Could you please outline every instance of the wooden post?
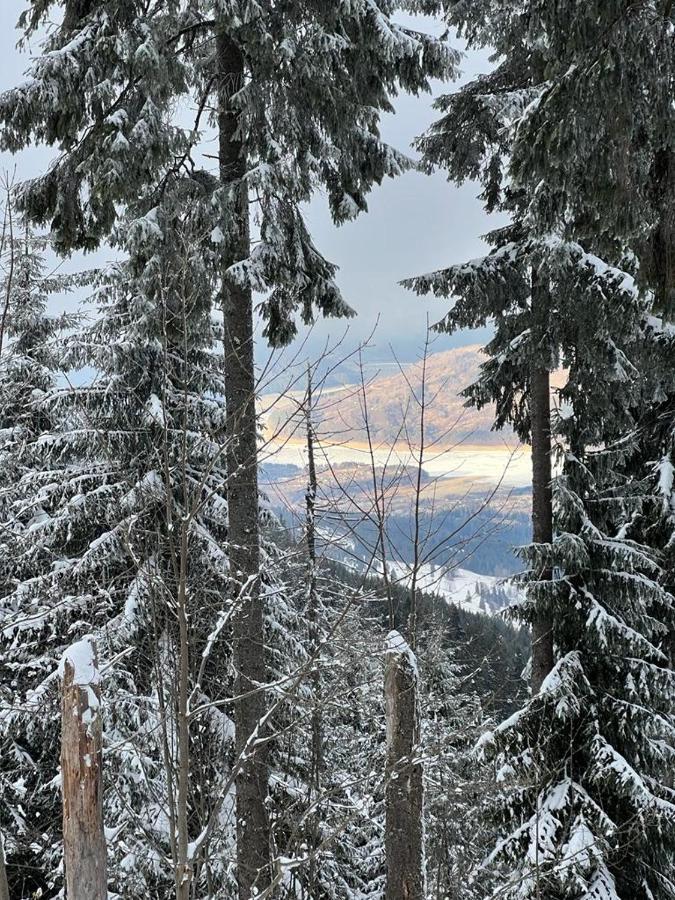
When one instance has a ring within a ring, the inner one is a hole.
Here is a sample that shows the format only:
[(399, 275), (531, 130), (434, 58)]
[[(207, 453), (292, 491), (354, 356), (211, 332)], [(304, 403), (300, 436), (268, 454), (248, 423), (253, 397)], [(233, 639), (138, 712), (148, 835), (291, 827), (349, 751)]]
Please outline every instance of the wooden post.
[(67, 900), (107, 900), (106, 851), (102, 810), (102, 731), (100, 711), (100, 678), (97, 668), (96, 646), (93, 637), (87, 636), (65, 651), (61, 665), (62, 687), (62, 733), (61, 756), (63, 811), (64, 862)]
[(424, 900), (425, 892), (422, 763), (415, 760), (420, 738), (420, 724), (417, 665), (415, 655), (399, 633), (393, 630), (386, 639), (385, 696), (387, 742), (385, 852), (386, 850), (386, 900)]
[(4, 840), (2, 835), (0, 833), (0, 900), (10, 900), (5, 858), (4, 849)]

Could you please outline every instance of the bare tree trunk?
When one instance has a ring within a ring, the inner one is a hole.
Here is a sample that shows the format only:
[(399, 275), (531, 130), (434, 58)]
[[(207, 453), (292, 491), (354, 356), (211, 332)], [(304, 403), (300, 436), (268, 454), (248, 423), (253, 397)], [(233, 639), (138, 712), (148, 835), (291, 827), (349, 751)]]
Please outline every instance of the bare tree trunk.
[[(551, 444), (550, 375), (546, 368), (534, 366), (530, 378), (530, 401), (532, 468), (532, 539), (534, 543), (551, 543), (553, 535)], [(533, 696), (537, 693), (554, 664), (552, 622), (549, 614), (540, 614), (532, 624), (532, 647), (531, 690)], [(542, 314), (541, 306), (546, 298), (541, 294), (545, 289), (534, 272), (532, 278), (532, 294), (533, 316), (535, 320)], [(549, 569), (538, 574), (541, 580), (550, 579), (552, 574)]]
[[(218, 30), (216, 36), (220, 178), (223, 187), (234, 191), (238, 198), (236, 211), (227, 225), (228, 237), (223, 265), (222, 307), (224, 324), (230, 565), (233, 578), (233, 596), (239, 608), (233, 623), (233, 653), (238, 701), (235, 705), (236, 751), (240, 755), (265, 714), (265, 697), (261, 687), (265, 682), (264, 617), (259, 581), (260, 558), (258, 512), (257, 454), (252, 293), (250, 289), (237, 284), (225, 274), (230, 265), (250, 256), (249, 216), (247, 191), (242, 179), (246, 171), (246, 151), (237, 134), (239, 115), (232, 99), (244, 82), (244, 61), (240, 49), (224, 31)], [(248, 749), (236, 779), (237, 873), (240, 900), (246, 900), (269, 885), (270, 834), (265, 802), (268, 794), (267, 760), (263, 744)]]
[(420, 740), (420, 719), (418, 693), (418, 677), (416, 659), (409, 646), (398, 632), (392, 630), (387, 639), (385, 673), (385, 696), (387, 744), (385, 849), (386, 853), (386, 900), (424, 900), (425, 895), (422, 763), (414, 759)]
[(675, 316), (675, 213), (672, 200), (675, 189), (675, 152), (668, 148), (663, 148), (655, 155), (650, 175), (652, 192), (657, 205), (661, 207), (656, 226), (652, 229), (645, 268), (654, 288), (655, 309), (670, 322)]
[(414, 460), (416, 469), (414, 503), (413, 550), (413, 564), (411, 576), (410, 597), (410, 610), (408, 624), (408, 632), (410, 644), (413, 651), (417, 651), (418, 611), (418, 579), (420, 574), (423, 545), (421, 534), (421, 506), (423, 486), (426, 443), (426, 409), (427, 367), (429, 351), (429, 325), (427, 317), (427, 324), (422, 359), (421, 383), (419, 389), (419, 394), (411, 389), (411, 393), (416, 400), (419, 408), (419, 449), (415, 457), (414, 447), (410, 446), (411, 456)]
[[(668, 148), (664, 148), (655, 155), (651, 173), (652, 191), (660, 210), (656, 226), (652, 231), (650, 253), (648, 257), (647, 274), (653, 284), (654, 290), (655, 309), (668, 321), (672, 323), (675, 319), (675, 211), (672, 198), (675, 192), (675, 152)], [(670, 631), (665, 641), (671, 668), (675, 668), (675, 628), (672, 615), (666, 624)], [(673, 558), (669, 554), (666, 558), (665, 587), (672, 592), (675, 588), (675, 566), (667, 561)]]
[[(308, 561), (307, 610), (309, 628), (310, 652), (316, 656), (319, 645), (317, 578), (316, 531), (316, 513), (317, 479), (314, 451), (314, 433), (312, 419), (312, 387), (311, 372), (308, 371), (306, 418), (306, 425), (308, 460), (308, 481), (306, 497), (306, 536)], [(312, 812), (309, 828), (311, 838), (309, 872), (309, 890), (312, 897), (316, 895), (317, 866), (316, 851), (320, 841), (321, 806), (320, 797), (323, 762), (323, 735), (321, 681), (318, 658), (313, 665), (311, 676), (312, 700), (311, 723), (311, 766), (309, 782), (310, 802), (317, 804)]]
[(187, 598), (188, 523), (184, 521), (181, 526), (178, 594), (177, 609), (179, 632), (178, 709), (178, 793), (176, 807), (177, 829), (177, 854), (175, 878), (176, 900), (189, 900), (192, 878), (192, 866), (188, 850), (189, 839), (188, 830), (188, 790), (190, 778), (189, 719), (189, 644)]
[(4, 848), (4, 840), (2, 835), (0, 835), (0, 900), (10, 900), (6, 867)]
[(377, 535), (377, 543), (373, 554), (382, 564), (382, 576), (387, 597), (389, 628), (393, 630), (395, 623), (396, 611), (387, 562), (386, 505), (384, 486), (384, 479), (385, 465), (379, 482), (377, 475), (377, 468), (368, 408), (368, 396), (361, 349), (359, 349), (358, 354), (362, 418), (368, 446), (368, 454), (373, 493), (373, 502), (375, 511)]
[(63, 830), (66, 895), (69, 900), (107, 900), (106, 851), (102, 810), (102, 730), (100, 712), (100, 687), (94, 638), (86, 637), (71, 647), (64, 655), (62, 666), (62, 742), (61, 759), (63, 806)]

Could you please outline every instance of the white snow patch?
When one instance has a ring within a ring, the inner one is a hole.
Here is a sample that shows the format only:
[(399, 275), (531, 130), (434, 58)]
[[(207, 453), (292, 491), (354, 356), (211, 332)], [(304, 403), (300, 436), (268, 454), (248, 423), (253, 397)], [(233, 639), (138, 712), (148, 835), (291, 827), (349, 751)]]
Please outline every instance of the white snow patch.
[[(422, 565), (417, 573), (416, 586), (421, 592), (437, 594), (451, 604), (473, 613), (493, 614), (503, 608), (522, 599), (522, 592), (513, 584), (499, 577), (480, 574), (463, 568), (448, 569), (430, 564)], [(403, 563), (387, 563), (388, 572), (393, 581), (410, 586), (412, 579), (411, 569)]]
[(564, 421), (569, 420), (574, 418), (574, 408), (568, 401), (564, 401), (560, 406), (558, 410), (558, 415), (560, 419)]
[(73, 683), (84, 687), (100, 683), (100, 674), (96, 666), (95, 657), (95, 638), (91, 635), (85, 635), (82, 639), (73, 644), (64, 651), (59, 666), (59, 674), (63, 677), (65, 673), (65, 666), (67, 662), (73, 669)]
[(659, 493), (666, 504), (670, 503), (673, 495), (673, 488), (675, 477), (675, 468), (669, 456), (665, 456), (656, 464), (656, 470), (659, 476), (658, 489)]
[(416, 656), (403, 636), (397, 630), (391, 630), (388, 634), (385, 640), (385, 654), (389, 655), (405, 657), (407, 660), (413, 672), (417, 675), (418, 670)]
[(164, 407), (158, 396), (153, 392), (145, 405), (146, 420), (151, 424), (158, 424), (163, 427), (166, 425)]

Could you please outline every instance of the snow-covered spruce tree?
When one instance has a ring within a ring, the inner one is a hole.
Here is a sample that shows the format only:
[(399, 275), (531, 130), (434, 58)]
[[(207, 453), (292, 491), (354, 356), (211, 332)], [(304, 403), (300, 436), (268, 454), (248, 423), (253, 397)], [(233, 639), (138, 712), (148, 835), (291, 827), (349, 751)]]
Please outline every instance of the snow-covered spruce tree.
[[(436, 327), (447, 332), (493, 324), (496, 333), (484, 349), (488, 357), (478, 381), (464, 390), (468, 403), (479, 407), (495, 403), (495, 427), (511, 424), (521, 440), (532, 445), (533, 469), (533, 542), (549, 544), (552, 538), (550, 373), (561, 367), (568, 369), (568, 379), (558, 398), (563, 407), (573, 401), (584, 410), (584, 421), (604, 423), (613, 409), (630, 425), (630, 403), (637, 370), (629, 357), (637, 355), (644, 308), (631, 279), (621, 270), (610, 267), (575, 243), (550, 236), (541, 240), (527, 236), (522, 227), (516, 224), (491, 236), (497, 246), (488, 256), (407, 281), (416, 292), (456, 298), (453, 306)], [(532, 690), (536, 691), (553, 664), (551, 611), (532, 597), (525, 619), (533, 629)], [(537, 573), (541, 581), (549, 580), (551, 573), (544, 571)]]
[[(654, 290), (659, 310), (675, 314), (675, 112), (671, 101), (675, 84), (675, 12), (669, 0), (636, 5), (627, 0), (616, 0), (600, 4), (552, 3), (547, 0), (531, 0), (500, 9), (499, 22), (489, 38), (497, 51), (510, 55), (516, 45), (541, 58), (533, 102), (524, 108), (514, 130), (510, 169), (515, 184), (527, 192), (528, 210), (538, 231), (564, 228), (566, 236), (585, 241), (589, 238), (605, 257), (628, 245), (640, 261), (639, 276), (642, 285)], [(598, 104), (612, 114), (597, 116)]]
[[(565, 235), (584, 242), (591, 239), (603, 255), (630, 251), (639, 285), (652, 293), (655, 312), (672, 323), (675, 312), (675, 112), (671, 101), (675, 82), (675, 15), (671, 2), (635, 5), (625, 0), (598, 5), (552, 4), (544, 0), (529, 0), (517, 10), (502, 11), (500, 27), (493, 30), (489, 43), (508, 55), (517, 44), (540, 54), (544, 63), (536, 87), (536, 100), (524, 108), (512, 133), (513, 143), (510, 171), (515, 184), (527, 195), (528, 215), (538, 233), (562, 229)], [(663, 380), (660, 375), (642, 396), (642, 403), (656, 403), (655, 415), (646, 418), (654, 424), (653, 445), (648, 451), (647, 420), (641, 432), (642, 458), (649, 468), (654, 459), (665, 459)], [(651, 381), (657, 370), (670, 368), (669, 359), (662, 362), (650, 351), (650, 368), (643, 367), (643, 378)], [(596, 104), (588, 99), (597, 97), (604, 108), (614, 112), (596, 124)], [(671, 584), (675, 577), (670, 562), (666, 561), (667, 579)]]
[[(542, 185), (522, 185), (512, 177), (511, 166), (518, 125), (528, 111), (536, 107), (547, 65), (542, 37), (535, 41), (536, 21), (527, 15), (527, 6), (505, 6), (488, 1), (478, 4), (453, 4), (447, 12), (448, 21), (463, 33), (471, 45), (497, 47), (501, 52), (500, 62), (491, 73), (479, 77), (456, 93), (439, 98), (436, 105), (444, 114), (418, 142), (427, 165), (445, 167), (451, 180), (479, 179), (483, 189), (482, 197), (489, 212), (497, 210), (510, 214), (514, 224), (490, 236), (496, 252), (486, 260), (492, 268), (500, 265), (499, 253), (512, 254), (515, 244), (531, 256), (528, 291), (532, 320), (527, 327), (533, 329), (529, 346), (537, 349), (530, 357), (526, 431), (533, 450), (533, 540), (546, 543), (551, 539), (550, 449), (549, 372), (557, 363), (556, 349), (546, 337), (550, 312), (558, 307), (550, 279), (536, 271), (537, 255), (549, 255), (557, 241), (561, 243), (558, 255), (564, 257), (571, 251), (564, 245), (574, 243), (558, 223), (552, 223), (546, 231), (532, 225), (529, 201)], [(550, 625), (543, 610), (532, 622), (533, 652), (532, 683), (535, 690), (553, 663)], [(486, 317), (506, 310), (503, 297), (508, 304), (509, 285), (495, 285), (494, 305), (469, 304), (444, 323), (447, 329), (485, 323)], [(605, 243), (586, 232), (575, 254), (600, 248), (611, 251), (613, 261), (624, 267), (623, 245)], [(419, 290), (444, 289), (441, 284), (419, 279), (410, 283)], [(508, 372), (502, 368), (506, 409), (515, 392), (508, 386)], [(561, 316), (554, 327), (566, 326)], [(583, 317), (584, 300), (580, 298), (579, 308)], [(500, 388), (495, 397), (499, 411)], [(506, 269), (502, 267), (497, 277), (503, 277)], [(498, 349), (494, 341), (488, 352)]]
[(505, 787), (500, 807), (505, 838), (492, 858), (504, 860), (513, 877), (499, 889), (506, 897), (670, 897), (668, 836), (672, 831), (672, 807), (665, 783), (672, 733), (667, 715), (672, 699), (659, 616), (666, 614), (671, 601), (659, 586), (660, 571), (652, 553), (635, 541), (628, 525), (644, 507), (639, 488), (621, 463), (630, 446), (611, 447), (634, 425), (640, 389), (637, 366), (647, 306), (627, 272), (609, 266), (558, 230), (538, 231), (528, 215), (528, 193), (508, 176), (514, 123), (536, 98), (542, 64), (538, 45), (517, 40), (520, 19), (514, 10), (458, 5), (454, 10), (470, 39), (503, 48), (506, 57), (496, 71), (441, 102), (445, 116), (421, 142), (428, 163), (445, 165), (452, 179), (481, 177), (487, 207), (509, 211), (515, 224), (493, 236), (494, 251), (483, 259), (410, 281), (415, 290), (458, 298), (439, 328), (449, 330), (493, 323), (495, 330), (480, 380), (466, 391), (469, 403), (497, 403), (496, 427), (509, 421), (523, 440), (532, 440), (536, 489), (535, 412), (549, 407), (548, 379), (534, 377), (561, 366), (569, 369), (555, 430), (567, 453), (556, 493), (555, 538), (534, 534), (535, 543), (528, 550), (527, 600), (515, 611), (525, 622), (548, 622), (552, 640), (551, 671), (533, 671), (533, 698), (525, 709), (495, 731)]
[[(98, 321), (67, 339), (61, 361), (67, 368), (93, 368), (95, 381), (79, 388), (46, 390), (38, 405), (58, 419), (23, 449), (31, 464), (9, 494), (12, 514), (6, 577), (13, 587), (3, 598), (3, 664), (13, 672), (11, 710), (4, 721), (14, 740), (14, 757), (29, 790), (22, 797), (23, 816), (32, 824), (20, 848), (32, 861), (32, 889), (54, 898), (60, 891), (60, 810), (56, 792), (48, 816), (39, 809), (53, 793), (58, 763), (56, 668), (62, 649), (83, 633), (95, 633), (105, 668), (105, 816), (112, 827), (109, 838), (111, 892), (124, 897), (167, 897), (177, 882), (231, 889), (233, 837), (227, 818), (233, 757), (231, 708), (224, 704), (232, 695), (227, 632), (234, 605), (228, 598), (227, 522), (222, 359), (219, 330), (211, 323), (212, 271), (201, 244), (202, 228), (209, 228), (207, 197), (200, 183), (187, 179), (167, 193), (153, 217), (130, 223), (126, 231), (130, 262), (116, 266), (97, 291)], [(40, 821), (38, 838), (31, 832)]]
[[(555, 644), (559, 658), (537, 696), (484, 740), (501, 767), (497, 779), (505, 785), (499, 806), (505, 834), (489, 861), (501, 861), (511, 875), (503, 889), (504, 896), (572, 898), (668, 898), (673, 896), (672, 838), (675, 807), (669, 781), (675, 741), (672, 713), (675, 686), (668, 662), (663, 617), (672, 608), (673, 598), (659, 585), (660, 571), (649, 548), (632, 539), (633, 523), (640, 522), (645, 509), (644, 490), (638, 479), (622, 476), (623, 456), (634, 451), (624, 440), (589, 453), (575, 440), (574, 416), (567, 417), (567, 437), (574, 450), (567, 451), (562, 474), (555, 481), (556, 535), (551, 545), (531, 547), (527, 553), (532, 569), (551, 567), (560, 577), (536, 588), (546, 595), (554, 610)], [(617, 533), (616, 521), (627, 523)]]
[(0, 420), (3, 460), (0, 477), (5, 487), (14, 484), (23, 473), (20, 449), (23, 443), (33, 441), (40, 433), (49, 429), (49, 416), (39, 403), (43, 394), (54, 387), (61, 364), (60, 347), (56, 339), (58, 335), (77, 324), (78, 317), (71, 314), (51, 315), (47, 312), (48, 298), (61, 296), (90, 282), (93, 273), (65, 274), (58, 272), (58, 266), (51, 272), (48, 265), (49, 239), (36, 233), (10, 209), (6, 215), (13, 218), (11, 227), (6, 223), (5, 244), (2, 250), (0, 291), (2, 306), (0, 314)]
[[(508, 131), (511, 148), (508, 169), (514, 188), (524, 195), (530, 225), (540, 235), (555, 230), (594, 248), (606, 258), (631, 258), (631, 268), (645, 293), (651, 292), (653, 309), (668, 322), (675, 313), (675, 112), (671, 101), (675, 79), (674, 11), (671, 2), (636, 5), (624, 0), (596, 5), (552, 4), (544, 0), (531, 0), (519, 5), (483, 4), (478, 15), (458, 4), (459, 19), (472, 40), (494, 47), (506, 59), (539, 58), (527, 101), (514, 111)], [(642, 367), (642, 379), (655, 382), (641, 395), (640, 415), (653, 401), (660, 411), (647, 419), (655, 424), (652, 449), (648, 450), (646, 420), (641, 435), (645, 464), (664, 457), (663, 432), (665, 380), (655, 372), (670, 366), (649, 351), (650, 366)], [(613, 113), (596, 125), (596, 100)], [(667, 579), (671, 584), (675, 576), (666, 560)]]
[[(49, 270), (47, 257), (49, 241), (33, 233), (12, 207), (11, 193), (5, 210), (1, 267), (2, 323), (0, 337), (0, 521), (2, 525), (0, 583), (0, 628), (13, 611), (5, 599), (16, 587), (12, 558), (16, 524), (13, 506), (21, 495), (16, 485), (28, 483), (35, 475), (32, 445), (44, 433), (54, 427), (59, 418), (41, 401), (56, 387), (62, 360), (58, 339), (63, 330), (77, 325), (77, 316), (47, 314), (48, 301), (90, 281), (91, 274), (68, 275)], [(44, 742), (34, 741), (38, 731), (29, 717), (19, 730), (8, 713), (12, 700), (32, 685), (32, 650), (28, 641), (19, 652), (2, 652), (1, 670), (2, 694), (0, 785), (0, 830), (5, 837), (5, 852), (10, 870), (10, 896), (30, 896), (39, 883), (35, 878), (39, 856), (50, 854), (51, 848), (43, 842), (44, 825), (58, 812), (58, 797), (53, 789), (44, 790), (41, 774), (42, 762), (57, 753), (53, 737), (48, 736)], [(30, 508), (24, 520), (29, 527), (38, 525), (43, 512), (25, 496)]]
[[(631, 542), (629, 534), (613, 540), (620, 525), (642, 509), (643, 499), (613, 473), (610, 452), (592, 462), (601, 470), (594, 475), (586, 449), (620, 438), (629, 424), (636, 375), (627, 355), (637, 354), (637, 330), (643, 311), (636, 288), (621, 270), (611, 269), (573, 243), (557, 241), (544, 249), (534, 241), (500, 248), (485, 259), (431, 276), (426, 282), (440, 293), (455, 293), (460, 297), (443, 324), (495, 322), (496, 331), (480, 381), (466, 392), (473, 403), (497, 402), (497, 423), (512, 422), (522, 439), (528, 439), (528, 406), (532, 355), (543, 346), (548, 357), (569, 370), (567, 384), (560, 390), (561, 412), (555, 430), (563, 445), (577, 449), (566, 457), (563, 480), (557, 482), (554, 541), (533, 545), (528, 554), (527, 600), (515, 613), (527, 623), (544, 608), (559, 661), (521, 717), (497, 730), (503, 742), (503, 774), (515, 778), (514, 794), (507, 790), (503, 798), (503, 825), (514, 828), (513, 840), (502, 845), (501, 858), (514, 873), (512, 896), (536, 896), (543, 884), (551, 897), (583, 897), (601, 877), (616, 892), (608, 897), (650, 896), (634, 892), (642, 882), (625, 878), (638, 870), (655, 897), (665, 896), (645, 874), (653, 863), (663, 866), (669, 851), (658, 836), (668, 834), (670, 815), (661, 757), (652, 751), (652, 741), (663, 749), (672, 738), (665, 717), (672, 702), (657, 620), (668, 608), (668, 598), (658, 586), (660, 571), (647, 549)], [(571, 852), (566, 838), (580, 811), (563, 791), (562, 771), (598, 808), (614, 810), (615, 819), (585, 825), (599, 853), (578, 853), (579, 871), (565, 861)], [(632, 810), (651, 837), (643, 843), (621, 828), (626, 791), (620, 779), (609, 778), (611, 753), (623, 760), (651, 788)], [(556, 309), (549, 309), (547, 329), (536, 342), (528, 294), (528, 272), (534, 264), (540, 278), (546, 277)], [(633, 703), (644, 717), (630, 734), (620, 718)], [(555, 672), (575, 660), (574, 678), (567, 672), (560, 688)], [(591, 716), (584, 729), (570, 715), (569, 708)], [(579, 611), (576, 627), (571, 628), (571, 610)], [(558, 686), (548, 702), (551, 681)], [(615, 685), (628, 684), (624, 696)], [(562, 486), (576, 478), (574, 488)], [(554, 819), (545, 818), (554, 807)]]
[(466, 667), (455, 664), (453, 650), (444, 646), (444, 629), (438, 622), (428, 621), (419, 643), (420, 671), (424, 688), (421, 698), (421, 754), (425, 762), (425, 844), (427, 896), (448, 898), (452, 900), (478, 900), (488, 895), (491, 882), (484, 872), (476, 878), (476, 868), (495, 835), (488, 825), (486, 812), (492, 800), (493, 791), (491, 766), (476, 756), (474, 746), (486, 724), (479, 698), (471, 691), (471, 679)]
[[(673, 701), (672, 675), (666, 666), (662, 621), (672, 601), (659, 585), (661, 571), (649, 550), (634, 540), (629, 523), (640, 521), (646, 502), (639, 480), (626, 475), (623, 457), (633, 452), (634, 442), (622, 440), (635, 402), (635, 376), (627, 355), (637, 356), (642, 307), (637, 290), (623, 272), (605, 266), (573, 244), (558, 241), (544, 254), (534, 241), (536, 271), (547, 278), (557, 305), (549, 314), (548, 351), (569, 373), (553, 428), (561, 445), (567, 447), (562, 476), (555, 480), (555, 539), (528, 549), (527, 599), (514, 612), (526, 622), (543, 606), (551, 625), (557, 663), (527, 707), (494, 732), (504, 789), (499, 805), (505, 837), (492, 859), (513, 877), (497, 889), (510, 897), (592, 898), (669, 897), (673, 800), (666, 786), (674, 736), (668, 717)], [(430, 276), (429, 285), (459, 297), (445, 322), (495, 322), (496, 331), (481, 380), (467, 392), (476, 403), (497, 402), (497, 424), (509, 420), (526, 440), (532, 330), (527, 290), (529, 259), (525, 254), (525, 272), (518, 276), (518, 261), (526, 245), (502, 247), (486, 259)], [(587, 446), (605, 448), (589, 454)]]
[[(625, 0), (596, 7), (531, 0), (523, 6), (524, 16), (513, 18), (513, 28), (525, 44), (538, 47), (545, 63), (535, 102), (526, 108), (515, 129), (510, 169), (515, 183), (528, 195), (528, 215), (539, 233), (556, 228), (583, 242), (591, 238), (605, 255), (627, 250), (633, 257), (636, 276), (643, 289), (652, 293), (654, 310), (668, 322), (675, 314), (675, 112), (671, 101), (675, 84), (675, 14), (669, 2), (634, 6)], [(646, 420), (641, 435), (646, 475), (654, 459), (664, 459), (667, 450), (663, 442), (663, 380), (658, 377), (642, 399), (650, 404), (655, 397), (658, 411), (646, 418), (655, 426), (649, 451)], [(594, 127), (594, 105), (587, 98), (600, 96), (603, 106), (616, 112)], [(659, 368), (670, 368), (670, 359), (660, 363), (651, 352), (652, 368), (643, 370), (644, 378), (649, 381)], [(668, 584), (675, 580), (671, 562), (666, 560)], [(661, 552), (665, 546), (657, 541), (655, 548)], [(675, 636), (675, 622), (668, 623)]]
[[(21, 21), (27, 35), (33, 34), (55, 7), (64, 13), (60, 24), (52, 29), (26, 83), (0, 97), (3, 147), (15, 151), (35, 138), (57, 146), (61, 153), (49, 172), (25, 185), (20, 200), (31, 219), (50, 223), (60, 248), (93, 247), (109, 234), (119, 209), (129, 203), (142, 215), (156, 206), (168, 173), (191, 167), (210, 108), (218, 139), (219, 176), (211, 188), (212, 238), (219, 247), (226, 369), (229, 489), (233, 592), (245, 585), (247, 600), (234, 624), (234, 653), (241, 700), (236, 704), (237, 745), (240, 751), (265, 712), (264, 695), (250, 687), (265, 680), (262, 601), (260, 597), (253, 356), (252, 293), (261, 292), (267, 339), (277, 344), (293, 337), (295, 312), (308, 322), (316, 309), (330, 316), (350, 313), (333, 280), (334, 269), (315, 248), (298, 209), (319, 184), (326, 189), (333, 218), (340, 223), (366, 208), (366, 194), (373, 184), (406, 168), (407, 161), (380, 141), (377, 128), (380, 112), (391, 109), (391, 96), (399, 87), (415, 92), (428, 87), (427, 77), (445, 75), (454, 61), (444, 44), (393, 22), (397, 4), (388, 0), (337, 6), (305, 2), (260, 7), (245, 0), (226, 5), (210, 0), (56, 2), (29, 0)], [(268, 883), (269, 831), (265, 807), (267, 780), (264, 748), (260, 746), (237, 779), (239, 883), (243, 899)], [(195, 121), (180, 128), (172, 111), (188, 106), (196, 108)], [(254, 214), (256, 242), (251, 244), (250, 215)]]

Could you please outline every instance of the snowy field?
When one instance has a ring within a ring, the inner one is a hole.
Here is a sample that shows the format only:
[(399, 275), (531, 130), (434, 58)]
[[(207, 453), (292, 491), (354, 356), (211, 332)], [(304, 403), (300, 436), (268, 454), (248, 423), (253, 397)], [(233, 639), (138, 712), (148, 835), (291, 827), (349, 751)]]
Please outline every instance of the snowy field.
[[(498, 577), (479, 574), (463, 568), (455, 568), (451, 570), (431, 565), (423, 565), (418, 576), (417, 583), (422, 592), (439, 594), (449, 603), (460, 607), (469, 612), (493, 614), (506, 604), (495, 605), (497, 596), (515, 600), (520, 596), (518, 589), (503, 579)], [(402, 584), (409, 584), (411, 579), (410, 569), (401, 563), (393, 563), (388, 567), (395, 580)]]
[[(523, 447), (512, 450), (505, 447), (481, 447), (461, 445), (450, 450), (433, 454), (424, 462), (424, 470), (430, 477), (474, 479), (478, 482), (493, 484), (501, 483), (504, 487), (521, 487), (529, 484), (531, 476), (531, 458), (529, 448)], [(262, 456), (263, 462), (292, 465), (304, 468), (306, 464), (306, 444), (303, 440), (292, 439), (288, 440), (271, 440), (265, 446)], [(321, 449), (332, 465), (348, 463), (365, 464), (369, 459), (366, 447), (350, 444), (322, 444)], [(403, 446), (392, 454), (386, 446), (373, 448), (376, 465), (414, 465), (414, 460), (409, 450)]]

